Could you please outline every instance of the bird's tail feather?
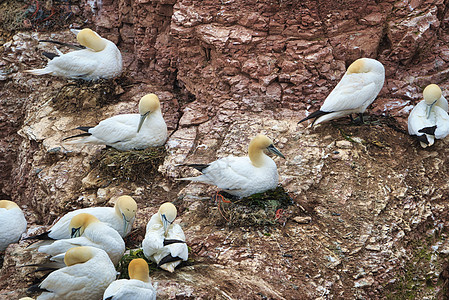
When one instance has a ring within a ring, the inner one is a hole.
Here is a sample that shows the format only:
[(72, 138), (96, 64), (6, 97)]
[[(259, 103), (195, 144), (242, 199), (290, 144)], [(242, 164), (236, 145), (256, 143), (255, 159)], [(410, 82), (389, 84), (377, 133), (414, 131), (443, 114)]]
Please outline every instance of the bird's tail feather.
[[(326, 112), (319, 110), (317, 111), (316, 111), (312, 113), (303, 119), (298, 122), (298, 124), (313, 118), (317, 118), (316, 119), (320, 117), (329, 113), (331, 112)], [(314, 120), (313, 124), (315, 122)]]
[(62, 139), (62, 141), (64, 141), (75, 138), (80, 137), (91, 136), (92, 134), (87, 132), (85, 133), (83, 133), (72, 136)]
[(28, 73), (35, 75), (42, 75), (51, 73), (51, 71), (45, 68), (44, 69), (40, 69), (26, 70), (23, 72)]

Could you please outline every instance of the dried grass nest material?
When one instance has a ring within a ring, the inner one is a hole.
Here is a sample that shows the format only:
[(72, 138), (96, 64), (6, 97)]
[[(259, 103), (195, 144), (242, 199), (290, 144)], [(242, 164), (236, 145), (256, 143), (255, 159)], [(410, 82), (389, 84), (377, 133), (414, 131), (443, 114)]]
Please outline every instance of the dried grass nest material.
[(82, 109), (89, 109), (93, 107), (102, 107), (106, 105), (114, 103), (118, 101), (117, 91), (119, 86), (115, 80), (100, 79), (94, 82), (79, 80), (73, 83), (67, 84), (60, 88), (58, 92), (53, 96), (52, 101), (53, 107), (59, 111), (74, 112), (78, 112)]
[[(119, 272), (119, 279), (129, 279), (128, 266), (130, 262), (134, 259), (141, 258), (148, 262), (149, 270), (150, 274), (157, 270), (158, 270), (157, 264), (153, 262), (148, 260), (145, 256), (142, 249), (130, 249), (128, 254), (126, 251), (124, 255), (120, 260), (116, 268), (117, 272)], [(189, 257), (187, 261), (183, 261), (175, 268), (177, 269), (181, 268), (185, 266), (190, 266), (194, 264), (194, 260), (190, 257), (191, 253), (191, 249), (192, 248), (188, 247), (189, 253)]]
[(283, 218), (282, 211), (286, 209), (294, 203), (292, 199), (282, 186), (278, 186), (276, 189), (270, 190), (239, 199), (232, 198), (232, 196), (224, 192), (219, 193), (227, 200), (232, 202), (230, 203), (223, 203), (220, 196), (218, 196), (220, 214), (226, 219), (229, 226), (237, 227), (246, 226), (258, 226), (273, 225), (279, 223), (278, 221)]
[(114, 180), (117, 179), (130, 181), (141, 182), (151, 178), (158, 172), (158, 167), (163, 161), (166, 155), (166, 150), (164, 145), (159, 147), (149, 147), (143, 150), (138, 150), (120, 151), (113, 148), (108, 148), (102, 152), (100, 157), (96, 166), (101, 174)]

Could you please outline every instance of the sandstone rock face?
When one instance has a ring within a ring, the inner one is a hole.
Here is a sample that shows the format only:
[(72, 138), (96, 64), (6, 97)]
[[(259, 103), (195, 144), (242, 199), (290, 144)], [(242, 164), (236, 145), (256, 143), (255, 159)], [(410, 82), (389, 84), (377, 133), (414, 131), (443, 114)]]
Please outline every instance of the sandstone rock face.
[[(448, 221), (447, 141), (439, 141), (430, 149), (423, 150), (405, 132), (408, 113), (421, 97), (423, 88), (430, 83), (438, 83), (447, 96), (449, 64), (447, 3), (440, 1), (238, 1), (144, 0), (94, 1), (80, 0), (59, 8), (72, 12), (67, 22), (77, 27), (88, 26), (117, 43), (123, 54), (125, 72), (121, 78), (103, 84), (108, 93), (102, 96), (96, 83), (76, 83), (48, 76), (33, 77), (21, 71), (44, 65), (40, 51), (54, 51), (53, 46), (37, 41), (50, 38), (68, 42), (75, 41), (67, 29), (56, 26), (52, 30), (15, 32), (11, 40), (0, 46), (0, 158), (3, 168), (0, 178), (0, 194), (21, 204), (30, 225), (29, 235), (41, 225), (49, 225), (60, 215), (70, 210), (86, 206), (112, 205), (118, 196), (128, 193), (138, 201), (139, 209), (136, 226), (137, 245), (143, 238), (143, 227), (162, 202), (171, 201), (177, 206), (194, 262), (170, 275), (158, 270), (150, 276), (159, 284), (159, 296), (163, 299), (350, 299), (405, 298), (430, 299), (443, 295), (447, 271), (444, 263), (448, 253), (447, 232)], [(198, 173), (177, 165), (187, 163), (206, 163), (227, 155), (246, 155), (249, 140), (260, 132), (271, 137), (287, 159), (276, 158), (281, 183), (296, 202), (273, 226), (235, 228), (226, 225), (213, 198), (215, 187), (180, 182), (173, 179)], [(138, 99), (147, 92), (158, 93), (170, 133), (166, 146), (167, 155), (157, 174), (150, 174), (141, 182), (100, 178), (92, 171), (98, 158), (104, 151), (101, 146), (81, 146), (62, 143), (62, 138), (75, 134), (77, 126), (91, 126), (108, 117), (121, 113), (137, 112)], [(386, 83), (378, 98), (367, 111), (371, 116), (371, 124), (355, 127), (344, 119), (310, 129), (296, 123), (309, 112), (318, 108), (353, 60), (365, 56), (379, 59), (386, 67)], [(35, 276), (19, 266), (43, 260), (22, 243), (7, 248), (0, 274), (0, 298), (12, 299), (22, 297)], [(30, 19), (34, 11), (30, 5)]]

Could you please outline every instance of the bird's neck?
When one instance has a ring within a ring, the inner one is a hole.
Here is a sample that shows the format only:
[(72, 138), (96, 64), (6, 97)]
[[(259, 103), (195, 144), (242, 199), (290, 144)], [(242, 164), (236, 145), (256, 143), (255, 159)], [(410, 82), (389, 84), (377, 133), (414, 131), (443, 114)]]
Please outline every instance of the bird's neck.
[(249, 147), (248, 154), (252, 164), (256, 167), (261, 167), (264, 165), (265, 161), (268, 156), (264, 153), (262, 149), (258, 148)]

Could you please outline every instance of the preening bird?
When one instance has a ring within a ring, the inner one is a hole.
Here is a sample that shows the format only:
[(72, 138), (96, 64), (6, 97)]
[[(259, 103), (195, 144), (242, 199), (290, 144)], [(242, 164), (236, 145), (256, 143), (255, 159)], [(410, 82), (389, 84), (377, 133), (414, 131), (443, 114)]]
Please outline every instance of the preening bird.
[(123, 239), (116, 230), (104, 223), (99, 221), (97, 218), (90, 214), (82, 213), (73, 217), (70, 222), (69, 230), (72, 238), (56, 240), (47, 245), (40, 246), (38, 250), (40, 252), (46, 253), (52, 256), (56, 256), (66, 252), (71, 248), (79, 246), (89, 246), (98, 248), (106, 251), (114, 265), (117, 265), (125, 251), (125, 244)]
[(102, 222), (107, 224), (118, 232), (123, 238), (131, 231), (133, 223), (134, 222), (137, 209), (137, 204), (133, 198), (129, 196), (120, 196), (113, 207), (93, 207), (80, 209), (67, 213), (57, 221), (50, 230), (42, 234), (36, 236), (32, 236), (26, 239), (39, 239), (43, 240), (48, 239), (67, 239), (71, 238), (71, 233), (69, 228), (71, 220), (74, 216), (84, 212), (92, 215)]
[(263, 152), (267, 150), (278, 156), (285, 158), (281, 152), (273, 146), (273, 141), (264, 135), (257, 135), (250, 143), (248, 149), (249, 156), (241, 157), (228, 156), (217, 160), (209, 164), (187, 164), (203, 173), (202, 175), (195, 177), (182, 178), (178, 180), (188, 180), (215, 185), (220, 189), (232, 195), (239, 197), (244, 197), (276, 188), (278, 184), (278, 177), (277, 167), (274, 161)]
[(23, 232), (25, 232), (27, 225), (27, 223), (23, 213), (19, 206), (15, 203), (11, 201), (7, 200), (0, 200), (0, 251), (4, 251), (9, 244), (16, 243), (20, 238)]
[(410, 113), (408, 120), (408, 130), (410, 135), (415, 136), (419, 140), (420, 144), (423, 148), (433, 145), (435, 139), (444, 139), (449, 133), (449, 116), (447, 112), (448, 108), (447, 100), (443, 97), (441, 89), (435, 84), (430, 84), (424, 89), (423, 94), (424, 99), (417, 104)]
[(139, 114), (125, 114), (117, 115), (102, 121), (95, 127), (80, 127), (76, 128), (86, 132), (65, 138), (63, 141), (74, 138), (82, 137), (81, 139), (68, 142), (78, 144), (85, 143), (107, 145), (122, 151), (137, 149), (144, 149), (148, 147), (154, 147), (163, 145), (167, 138), (167, 126), (162, 116), (159, 98), (154, 94), (147, 94), (140, 99), (139, 106)]
[[(75, 34), (78, 41), (83, 47), (65, 54), (57, 50), (57, 54), (44, 52), (45, 56), (50, 59), (46, 67), (42, 69), (27, 70), (25, 72), (37, 75), (49, 74), (55, 76), (70, 78), (74, 79), (95, 80), (102, 78), (109, 79), (120, 75), (122, 71), (122, 57), (120, 51), (114, 43), (106, 39), (101, 37), (95, 32), (87, 28), (80, 30), (70, 29)], [(69, 45), (61, 42), (54, 42), (57, 44), (70, 46), (74, 49), (73, 45)], [(46, 40), (44, 42), (53, 42)]]
[(184, 232), (179, 224), (173, 224), (174, 221), (177, 215), (176, 207), (171, 203), (168, 202), (161, 205), (157, 213), (152, 216), (146, 227), (146, 232), (145, 237), (142, 243), (142, 247), (145, 257), (157, 263), (158, 267), (173, 273), (175, 268), (182, 261), (186, 261), (188, 258), (188, 249), (185, 240)]
[(103, 300), (155, 300), (156, 298), (156, 289), (152, 286), (149, 274), (148, 262), (141, 258), (131, 260), (128, 266), (128, 271), (130, 279), (122, 279), (114, 281), (110, 284), (104, 293)]
[(32, 291), (38, 290), (43, 292), (36, 300), (63, 299), (67, 300), (72, 299), (101, 299), (104, 292), (111, 282), (115, 281), (116, 275), (116, 271), (113, 264), (104, 250), (93, 247), (86, 246), (70, 248), (64, 256), (64, 262), (66, 266), (51, 273), (37, 286), (33, 286), (29, 289)]
[(383, 65), (378, 60), (367, 58), (360, 58), (353, 62), (349, 67), (341, 80), (328, 96), (319, 110), (312, 113), (310, 115), (298, 122), (299, 123), (315, 118), (311, 125), (312, 126), (327, 121), (353, 114), (359, 114), (363, 123), (363, 113), (366, 109), (375, 99), (383, 86), (385, 78), (385, 70)]

